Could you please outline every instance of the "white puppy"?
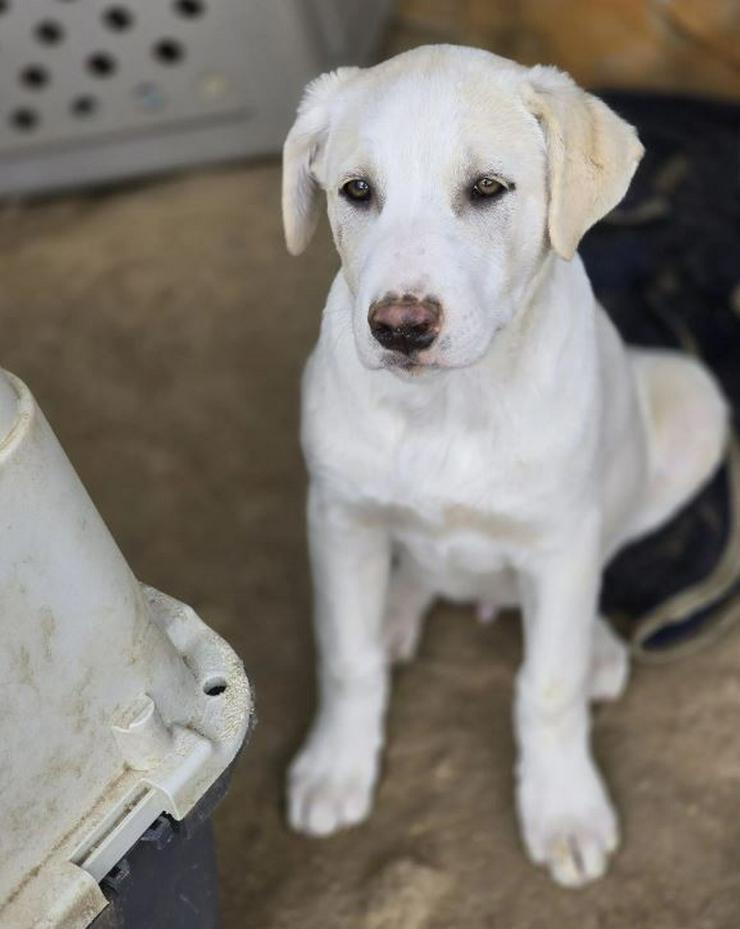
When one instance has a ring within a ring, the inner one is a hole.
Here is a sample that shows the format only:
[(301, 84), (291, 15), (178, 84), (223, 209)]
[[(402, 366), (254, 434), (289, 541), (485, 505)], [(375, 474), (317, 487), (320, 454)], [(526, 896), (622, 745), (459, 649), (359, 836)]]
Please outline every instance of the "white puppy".
[(524, 841), (532, 861), (545, 864), (558, 882), (576, 886), (601, 875), (619, 839), (616, 818), (589, 746), (589, 699), (617, 697), (628, 678), (626, 650), (596, 613), (602, 567), (619, 546), (667, 520), (705, 481), (720, 461), (726, 434), (726, 405), (709, 375), (695, 362), (676, 353), (627, 349), (596, 300), (576, 250), (583, 233), (622, 199), (643, 151), (632, 127), (554, 68), (527, 68), (480, 50), (443, 46), (416, 49), (370, 69), (340, 69), (309, 85), (284, 149), (283, 210), (289, 251), (300, 253), (316, 226), (322, 188), (341, 262), (303, 382), (303, 445), (310, 474), (308, 513), (319, 662), (319, 708), (313, 727), (289, 774), (288, 815), (295, 829), (322, 836), (367, 817), (377, 779), (392, 660), (413, 655), (424, 611), (437, 595), (492, 606), (522, 606), (526, 655), (517, 682), (514, 719), (518, 746), (517, 801)]

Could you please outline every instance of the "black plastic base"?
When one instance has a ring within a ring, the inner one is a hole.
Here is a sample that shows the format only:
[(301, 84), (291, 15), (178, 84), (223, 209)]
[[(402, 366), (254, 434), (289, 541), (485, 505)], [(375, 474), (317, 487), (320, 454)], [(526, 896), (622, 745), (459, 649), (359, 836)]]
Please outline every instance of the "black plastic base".
[(217, 864), (211, 817), (216, 806), (227, 790), (231, 775), (231, 767), (217, 781), (181, 823), (164, 814), (157, 819), (137, 843), (100, 883), (110, 905), (91, 923), (91, 929), (217, 929), (219, 922)]

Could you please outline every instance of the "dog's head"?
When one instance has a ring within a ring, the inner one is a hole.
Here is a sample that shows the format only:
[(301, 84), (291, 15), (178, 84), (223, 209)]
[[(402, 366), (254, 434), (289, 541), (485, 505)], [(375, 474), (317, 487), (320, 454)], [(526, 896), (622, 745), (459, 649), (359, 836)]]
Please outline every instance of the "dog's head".
[(321, 76), (308, 86), (284, 148), (283, 211), (288, 250), (297, 255), (306, 247), (318, 220), (320, 189), (326, 192), (331, 226), (347, 284), (353, 296), (353, 328), (359, 356), (367, 367), (462, 367), (484, 356), (496, 332), (510, 321), (549, 250), (570, 260), (584, 232), (622, 199), (643, 151), (634, 130), (598, 99), (580, 90), (566, 74), (545, 66), (528, 69), (487, 52), (450, 46), (428, 46), (411, 51), (370, 69), (346, 68)]

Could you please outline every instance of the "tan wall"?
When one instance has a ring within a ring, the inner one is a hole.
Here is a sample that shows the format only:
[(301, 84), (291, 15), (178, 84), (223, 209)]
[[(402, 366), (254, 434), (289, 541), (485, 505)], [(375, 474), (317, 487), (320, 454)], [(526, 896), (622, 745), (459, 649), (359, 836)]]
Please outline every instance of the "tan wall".
[(426, 42), (454, 42), (484, 47), (527, 64), (542, 63), (555, 64), (569, 71), (580, 83), (594, 87), (643, 87), (740, 97), (740, 0), (400, 0), (396, 26), (390, 40), (392, 52)]

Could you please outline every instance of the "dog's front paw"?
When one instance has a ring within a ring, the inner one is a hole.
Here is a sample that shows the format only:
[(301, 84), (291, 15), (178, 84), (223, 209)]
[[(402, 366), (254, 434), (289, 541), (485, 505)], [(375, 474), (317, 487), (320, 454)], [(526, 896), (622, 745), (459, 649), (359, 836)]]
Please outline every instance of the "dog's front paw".
[(567, 887), (580, 887), (602, 876), (607, 869), (609, 856), (617, 848), (619, 840), (617, 820), (603, 785), (591, 762), (584, 762), (578, 771), (572, 771), (568, 777), (553, 778), (551, 773), (528, 774), (522, 777), (518, 792), (518, 805), (524, 840), (529, 856), (534, 863), (547, 866), (554, 882)]
[(355, 825), (367, 818), (371, 808), (378, 767), (377, 754), (373, 749), (359, 744), (356, 738), (343, 739), (336, 735), (321, 735), (317, 733), (310, 737), (291, 765), (288, 776), (287, 795), (288, 817), (291, 827), (297, 831), (314, 836), (327, 836), (341, 829)]

